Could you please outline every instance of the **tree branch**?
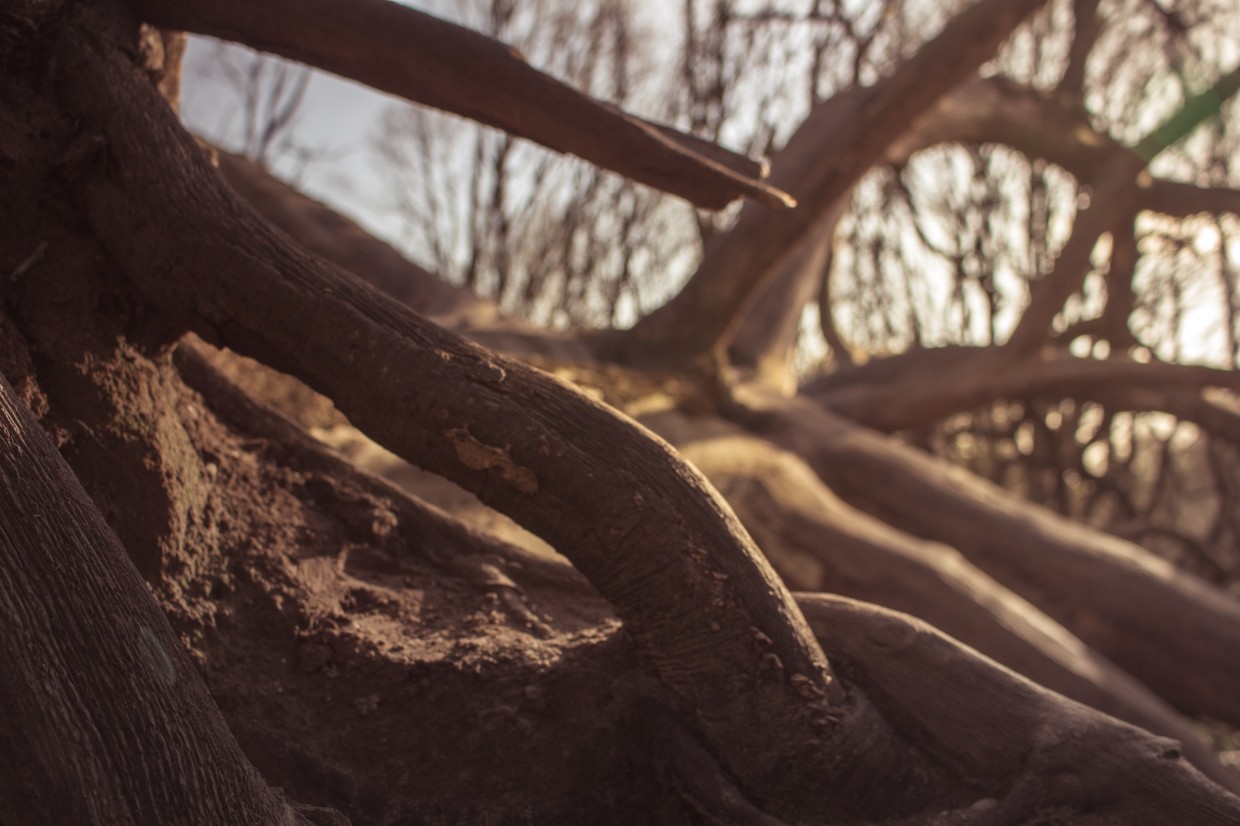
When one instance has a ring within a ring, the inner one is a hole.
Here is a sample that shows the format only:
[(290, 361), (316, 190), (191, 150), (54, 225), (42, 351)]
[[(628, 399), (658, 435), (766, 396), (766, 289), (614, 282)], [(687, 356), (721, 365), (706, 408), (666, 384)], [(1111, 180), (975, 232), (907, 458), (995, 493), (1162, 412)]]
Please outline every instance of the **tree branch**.
[(1083, 100), (1087, 63), (1102, 29), (1102, 20), (1098, 13), (1099, 0), (1073, 0), (1073, 15), (1074, 21), (1071, 46), (1069, 50), (1068, 63), (1058, 87), (1060, 92), (1068, 95), (1070, 99), (1079, 102)]
[(815, 298), (831, 264), (836, 226), (842, 212), (844, 199), (840, 198), (836, 208), (827, 212), (817, 227), (803, 238), (797, 249), (785, 257), (778, 272), (755, 298), (745, 313), (728, 352), (737, 367), (750, 373), (749, 380), (759, 382), (788, 394), (795, 392), (796, 382), (793, 363), (800, 336), (800, 323), (805, 306)]
[(677, 421), (678, 413), (652, 416), (651, 426), (670, 437), (687, 431), (690, 442), (673, 441), (727, 498), (788, 585), (796, 591), (822, 592), (870, 602), (919, 617), (942, 631), (1046, 687), (1149, 730), (1182, 741), (1185, 755), (1204, 773), (1234, 792), (1240, 792), (1240, 774), (1225, 767), (1183, 718), (1149, 690), (1046, 615), (965, 560), (955, 549), (905, 534), (838, 499), (802, 460), (733, 426), (733, 434), (702, 438), (699, 421), (689, 427)]
[[(1109, 159), (1122, 155), (1137, 156), (1137, 150), (1093, 129), (1084, 111), (1052, 94), (1047, 94), (1002, 77), (976, 78), (954, 89), (918, 120), (913, 128), (889, 148), (885, 160), (894, 165), (905, 161), (917, 151), (948, 141), (970, 144), (997, 143), (1015, 149), (1028, 157), (1044, 159), (1063, 168), (1087, 183)], [(1240, 191), (1225, 187), (1206, 187), (1155, 178), (1136, 192), (1136, 208), (1182, 217), (1200, 212), (1240, 212)]]
[(221, 173), (233, 189), (270, 222), (303, 245), (309, 251), (353, 272), (362, 274), (371, 285), (422, 314), (453, 320), (472, 318), (489, 321), (499, 314), (493, 303), (478, 298), (468, 291), (444, 282), (437, 276), (406, 259), (390, 246), (372, 236), (354, 222), (279, 180), (257, 165), (241, 156), (213, 149)]
[(1013, 354), (1027, 354), (1047, 341), (1053, 320), (1069, 297), (1078, 290), (1089, 270), (1090, 256), (1099, 236), (1110, 229), (1126, 211), (1135, 194), (1150, 184), (1141, 173), (1154, 157), (1192, 132), (1201, 122), (1217, 114), (1223, 102), (1240, 90), (1240, 66), (1217, 80), (1209, 89), (1189, 99), (1174, 113), (1134, 146), (1132, 152), (1112, 157), (1090, 182), (1093, 188), (1090, 206), (1078, 214), (1072, 233), (1049, 275), (1034, 287), (1030, 303), (1004, 348)]
[(1228, 688), (1240, 681), (1240, 664), (1233, 652), (1240, 649), (1240, 601), (1180, 571), (1136, 545), (1082, 526), (1027, 502), (958, 468), (953, 468), (800, 399), (789, 400), (747, 390), (738, 392), (738, 415), (781, 446), (803, 457), (827, 485), (847, 500), (864, 500), (864, 509), (907, 533), (947, 543), (962, 552), (971, 562), (1066, 625), (1095, 648), (1184, 712), (1240, 723), (1240, 696)]
[(960, 85), (939, 100), (888, 150), (884, 160), (894, 165), (904, 162), (916, 152), (940, 143), (957, 142), (972, 144), (997, 143), (1012, 147), (1029, 157), (1042, 158), (1063, 167), (1078, 177), (1088, 179), (1108, 156), (1127, 148), (1108, 136), (1093, 130), (1083, 109), (1067, 104), (1059, 98), (1000, 76), (974, 79)]
[[(241, 158), (220, 151), (218, 166), (227, 179), (262, 215), (313, 252), (358, 275), (431, 319), (505, 353), (582, 361), (589, 356), (586, 344), (503, 317), (496, 306), (427, 272), (328, 207), (300, 193)], [(945, 141), (998, 142), (1058, 164), (1077, 175), (1086, 175), (1110, 157), (1133, 150), (1091, 130), (1054, 98), (999, 78), (978, 79), (968, 82), (943, 98), (912, 132), (892, 145), (886, 160), (901, 160), (922, 147)], [(753, 368), (781, 387), (787, 380), (787, 347), (794, 342), (809, 280), (822, 274), (819, 259), (830, 239), (809, 239), (819, 246), (808, 265), (803, 254), (786, 255), (779, 273), (748, 312), (732, 346), (738, 366)], [(1240, 190), (1195, 185), (1158, 179), (1137, 192), (1138, 207), (1173, 215), (1240, 210)], [(829, 213), (815, 232), (829, 232), (832, 225)], [(889, 358), (864, 365), (866, 375)], [(807, 146), (802, 163), (813, 149)]]
[(261, 216), (313, 253), (341, 267), (438, 324), (464, 334), (483, 345), (516, 356), (582, 362), (590, 358), (586, 347), (568, 332), (542, 329), (503, 314), (495, 303), (446, 282), (411, 261), (383, 241), (372, 236), (354, 222), (281, 181), (242, 157), (215, 151), (218, 166), (225, 179)]
[(720, 347), (729, 337), (748, 302), (775, 272), (784, 256), (820, 219), (879, 160), (916, 117), (988, 59), (1017, 26), (1043, 4), (1045, 0), (982, 0), (952, 19), (942, 32), (892, 75), (876, 85), (824, 103), (807, 120), (781, 155), (812, 157), (812, 163), (775, 164), (772, 182), (791, 191), (803, 206), (795, 211), (764, 214), (745, 208), (734, 230), (711, 240), (702, 264), (683, 290), (665, 306), (639, 321), (631, 331), (608, 337), (602, 349), (610, 359), (632, 362), (687, 363)]
[(387, 0), (263, 0), (132, 0), (131, 5), (146, 22), (234, 41), (311, 65), (409, 100), (449, 111), (584, 159), (648, 185), (684, 198), (703, 208), (719, 209), (742, 195), (776, 208), (793, 205), (788, 195), (761, 181), (765, 165), (665, 126), (653, 124), (583, 94), (530, 66), (517, 51), (481, 34)]
[(1149, 186), (1140, 190), (1139, 195), (1140, 208), (1175, 217), (1186, 217), (1200, 213), (1230, 213), (1240, 215), (1240, 191), (1234, 188), (1214, 186), (1200, 186), (1184, 182), (1155, 179)]

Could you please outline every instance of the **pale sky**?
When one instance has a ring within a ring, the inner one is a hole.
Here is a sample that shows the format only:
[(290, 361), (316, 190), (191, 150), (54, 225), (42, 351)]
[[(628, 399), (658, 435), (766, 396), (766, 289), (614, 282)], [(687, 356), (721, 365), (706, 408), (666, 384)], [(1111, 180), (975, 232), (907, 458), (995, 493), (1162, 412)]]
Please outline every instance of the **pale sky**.
[[(401, 221), (378, 203), (384, 188), (383, 178), (368, 145), (378, 126), (380, 116), (386, 107), (402, 103), (399, 99), (327, 73), (314, 70), (300, 111), (296, 133), (307, 146), (329, 151), (330, 157), (309, 165), (305, 175), (298, 183), (298, 188), (358, 220), (374, 233), (391, 238), (396, 232)], [(192, 36), (187, 54), (183, 94), (182, 117), (191, 130), (206, 136), (221, 137), (226, 144), (230, 135), (221, 114), (236, 104), (236, 97), (220, 79), (211, 76), (210, 65), (216, 61), (219, 48), (239, 49), (211, 38)]]

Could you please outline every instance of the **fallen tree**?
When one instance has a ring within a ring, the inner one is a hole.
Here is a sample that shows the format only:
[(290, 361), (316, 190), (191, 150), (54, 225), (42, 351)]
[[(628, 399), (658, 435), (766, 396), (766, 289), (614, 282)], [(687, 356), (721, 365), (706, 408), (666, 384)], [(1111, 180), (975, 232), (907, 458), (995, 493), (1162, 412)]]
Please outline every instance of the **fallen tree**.
[[(1127, 544), (1003, 496), (868, 428), (864, 414), (813, 392), (791, 400), (755, 385), (785, 387), (797, 302), (768, 296), (803, 295), (825, 250), (810, 234), (832, 225), (861, 174), (987, 58), (1041, 4), (981, 1), (959, 15), (906, 66), (813, 121), (765, 184), (760, 165), (584, 98), (485, 39), (393, 4), (360, 1), (346, 21), (272, 3), (21, 4), (0, 13), (5, 190), (0, 369), (4, 579), (0, 594), (8, 659), (0, 815), (6, 823), (85, 822), (686, 822), (1111, 823), (1233, 823), (1240, 815), (1236, 775), (1200, 745), (1173, 708), (1237, 723), (1232, 683), (1236, 600)], [(236, 160), (217, 162), (178, 123), (173, 109), (178, 37), (139, 22), (248, 41), (515, 131), (714, 207), (743, 194), (765, 203), (722, 236), (682, 295), (627, 333), (545, 335), (441, 284), (345, 222)], [(357, 469), (254, 400), (212, 365), (232, 360), (187, 333), (297, 377), (392, 453), (456, 483), (553, 546), (571, 565), (506, 544)], [(905, 616), (797, 589), (865, 590), (864, 597), (911, 610), (1094, 709), (1054, 695)], [(426, 62), (418, 50), (390, 51), (402, 35), (451, 41), (505, 71), (479, 89), (467, 59)], [(744, 457), (794, 479), (764, 502), (727, 479), (756, 474)], [(732, 341), (772, 371), (753, 383), (726, 364)], [(1146, 368), (1169, 394), (1194, 386), (1189, 371)], [(1063, 271), (1042, 292), (1066, 301), (1078, 261), (1065, 251)], [(1124, 155), (1107, 169), (1123, 192), (1143, 169)], [(1013, 350), (1048, 332), (1038, 301)], [(505, 104), (553, 94), (568, 108), (548, 112)], [(745, 333), (746, 311), (767, 301), (776, 311)], [(742, 432), (718, 454), (695, 443)], [(1103, 716), (1099, 707), (1186, 745)], [(435, 83), (400, 81), (421, 65)]]

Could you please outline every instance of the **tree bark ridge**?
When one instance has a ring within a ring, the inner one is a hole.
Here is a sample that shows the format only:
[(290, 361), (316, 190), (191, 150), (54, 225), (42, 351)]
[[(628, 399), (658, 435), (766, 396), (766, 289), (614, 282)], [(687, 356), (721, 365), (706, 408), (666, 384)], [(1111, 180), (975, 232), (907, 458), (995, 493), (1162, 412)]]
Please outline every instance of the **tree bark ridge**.
[[(843, 502), (798, 458), (737, 429), (736, 435), (701, 438), (676, 446), (723, 493), (785, 581), (794, 591), (826, 593), (869, 602), (912, 615), (1045, 687), (1145, 729), (1181, 741), (1183, 753), (1200, 771), (1234, 793), (1240, 793), (1240, 773), (1224, 765), (1186, 721), (1158, 696), (1048, 616), (973, 565), (952, 547), (906, 534)], [(649, 423), (657, 430), (680, 429), (666, 414)]]
[(243, 823), (308, 826), (259, 776), (240, 751), (189, 658), (121, 546), (33, 416), (19, 403), (6, 379), (0, 375), (0, 557), (0, 624), (6, 631), (0, 635), (0, 699), (5, 709), (0, 740), (0, 808), (8, 825), (62, 823)]

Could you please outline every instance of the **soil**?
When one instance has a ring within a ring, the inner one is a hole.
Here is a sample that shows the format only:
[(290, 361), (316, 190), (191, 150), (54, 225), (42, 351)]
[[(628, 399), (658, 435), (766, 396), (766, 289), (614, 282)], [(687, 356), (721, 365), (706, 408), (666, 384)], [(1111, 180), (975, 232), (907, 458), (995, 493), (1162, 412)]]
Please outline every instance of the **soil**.
[(506, 544), (418, 502), (376, 477), (361, 472), (275, 414), (245, 399), (200, 359), (178, 358), (183, 373), (205, 393), (191, 400), (190, 435), (214, 482), (203, 519), (220, 532), (212, 552), (168, 560), (155, 593), (201, 670), (241, 747), (268, 781), (300, 802), (338, 808), (359, 824), (565, 822), (610, 811), (620, 820), (629, 818), (641, 772), (634, 772), (616, 727), (625, 725), (621, 686), (634, 667), (630, 646), (613, 615), (579, 575), (560, 561)]

